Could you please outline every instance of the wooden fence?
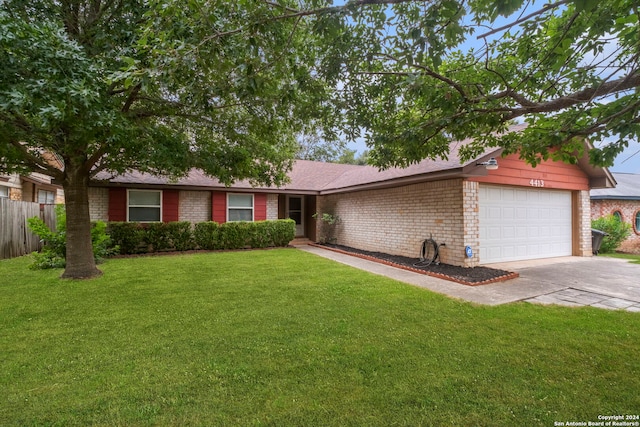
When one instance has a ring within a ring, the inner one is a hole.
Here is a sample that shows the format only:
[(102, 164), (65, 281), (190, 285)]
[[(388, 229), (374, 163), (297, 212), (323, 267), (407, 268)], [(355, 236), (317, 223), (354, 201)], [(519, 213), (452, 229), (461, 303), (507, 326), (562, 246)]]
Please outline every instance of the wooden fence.
[(40, 217), (52, 230), (55, 226), (55, 205), (41, 205), (37, 203), (15, 201), (4, 198), (0, 198), (0, 259), (12, 258), (24, 255), (41, 249), (41, 245), (39, 237), (31, 232), (27, 225), (27, 219), (33, 217)]

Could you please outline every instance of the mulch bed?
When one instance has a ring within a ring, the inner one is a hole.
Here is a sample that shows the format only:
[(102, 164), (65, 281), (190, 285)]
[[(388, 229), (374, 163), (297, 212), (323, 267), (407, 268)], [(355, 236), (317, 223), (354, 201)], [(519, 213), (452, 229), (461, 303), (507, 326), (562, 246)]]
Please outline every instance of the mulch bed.
[(488, 284), (508, 280), (519, 277), (519, 273), (485, 267), (474, 267), (470, 268), (457, 266), (441, 263), (437, 265), (433, 264), (426, 266), (413, 266), (419, 259), (387, 254), (385, 253), (361, 250), (345, 246), (332, 244), (313, 244), (320, 247), (349, 255), (354, 256), (422, 274), (424, 274), (470, 286), (475, 286)]

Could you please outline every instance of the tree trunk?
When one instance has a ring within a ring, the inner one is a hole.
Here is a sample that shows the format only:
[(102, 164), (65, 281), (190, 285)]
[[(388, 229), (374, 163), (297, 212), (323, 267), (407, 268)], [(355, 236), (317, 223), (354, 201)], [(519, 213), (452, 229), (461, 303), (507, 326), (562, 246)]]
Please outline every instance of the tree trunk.
[(67, 165), (63, 186), (65, 193), (66, 215), (66, 266), (62, 278), (85, 279), (99, 276), (103, 273), (96, 267), (91, 240), (91, 224), (89, 210), (88, 190), (89, 176), (82, 166)]

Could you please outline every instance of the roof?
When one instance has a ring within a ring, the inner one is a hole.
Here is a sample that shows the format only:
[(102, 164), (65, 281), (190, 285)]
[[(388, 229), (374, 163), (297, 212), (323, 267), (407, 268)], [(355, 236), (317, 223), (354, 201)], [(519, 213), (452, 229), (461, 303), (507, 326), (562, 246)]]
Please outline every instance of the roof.
[(612, 173), (618, 185), (614, 188), (598, 189), (594, 189), (590, 191), (591, 199), (596, 200), (601, 199), (632, 200), (640, 200), (640, 174), (618, 173)]
[[(459, 177), (483, 176), (487, 174), (486, 168), (476, 164), (487, 160), (491, 157), (497, 157), (502, 153), (502, 148), (489, 148), (478, 157), (465, 162), (460, 160), (459, 149), (471, 141), (465, 140), (451, 143), (449, 147), (449, 154), (447, 158), (427, 159), (404, 168), (392, 168), (381, 170), (372, 166), (349, 165), (303, 160), (296, 160), (289, 174), (289, 182), (279, 187), (274, 186), (268, 187), (252, 186), (247, 180), (235, 182), (231, 187), (235, 191), (256, 191), (276, 193), (307, 194), (325, 194), (379, 188), (385, 188), (413, 183)], [(115, 177), (102, 173), (91, 184), (95, 186), (116, 186), (136, 188), (153, 188), (159, 186), (170, 186), (177, 189), (225, 189), (225, 185), (216, 179), (208, 176), (202, 170), (194, 169), (185, 177), (177, 180), (134, 171)], [(586, 153), (578, 162), (579, 166), (587, 174), (591, 188), (615, 187), (615, 181), (608, 169), (589, 165), (588, 154)]]
[[(476, 162), (497, 156), (502, 149), (490, 149), (476, 159), (461, 163), (458, 150), (462, 143), (451, 143), (448, 159), (427, 159), (405, 168), (391, 168), (384, 170), (371, 166), (340, 164), (303, 160), (296, 160), (289, 174), (289, 182), (279, 187), (255, 187), (245, 180), (236, 182), (230, 187), (235, 190), (296, 193), (303, 194), (326, 194), (358, 189), (387, 187), (412, 182), (441, 179), (445, 177), (479, 175), (487, 174), (485, 167), (476, 167)], [(169, 186), (180, 189), (217, 188), (225, 188), (225, 185), (215, 178), (210, 177), (198, 169), (192, 169), (187, 176), (174, 181), (166, 177), (133, 171), (114, 177), (107, 173), (100, 173), (92, 183), (93, 186), (121, 186), (145, 188), (160, 186)], [(473, 168), (473, 173), (468, 171)]]

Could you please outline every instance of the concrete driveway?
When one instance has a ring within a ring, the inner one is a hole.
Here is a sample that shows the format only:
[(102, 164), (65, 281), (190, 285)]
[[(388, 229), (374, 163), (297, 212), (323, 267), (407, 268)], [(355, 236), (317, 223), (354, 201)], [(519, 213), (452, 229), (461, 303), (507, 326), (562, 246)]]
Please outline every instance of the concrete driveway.
[(392, 267), (378, 263), (312, 246), (304, 245), (299, 249), (365, 270), (447, 295), (480, 304), (495, 305), (519, 301), (543, 304), (556, 304), (568, 306), (590, 306), (607, 309), (618, 309), (640, 312), (640, 265), (632, 264), (625, 260), (603, 257), (565, 257), (528, 261), (493, 264), (486, 266), (519, 273), (521, 277), (503, 282), (478, 286), (468, 286)]
[(563, 257), (539, 260), (487, 265), (490, 267), (499, 268), (518, 272), (521, 277), (502, 283), (518, 290), (513, 295), (525, 296), (519, 300), (536, 303), (575, 306), (587, 305), (607, 309), (622, 309), (640, 312), (640, 265), (630, 263), (626, 260), (604, 257)]

